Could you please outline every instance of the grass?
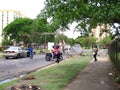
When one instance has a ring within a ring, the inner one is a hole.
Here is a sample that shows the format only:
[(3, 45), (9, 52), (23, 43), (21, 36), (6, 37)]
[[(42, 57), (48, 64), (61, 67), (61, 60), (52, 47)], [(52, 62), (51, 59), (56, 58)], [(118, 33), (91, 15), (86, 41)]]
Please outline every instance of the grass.
[(1, 84), (0, 85), (0, 90), (5, 90), (7, 86), (8, 87), (9, 87), (16, 84), (17, 83), (19, 83), (19, 80), (15, 80), (7, 83)]
[(0, 52), (0, 59), (3, 58), (2, 52)]
[[(75, 56), (77, 57), (73, 57), (66, 60), (60, 63), (56, 63), (56, 64), (48, 68), (41, 70), (40, 70), (32, 73), (30, 74), (35, 76), (35, 79), (33, 80), (19, 80), (18, 79), (19, 83), (24, 83), (38, 85), (41, 87), (41, 90), (62, 90), (73, 78), (77, 75), (79, 71), (83, 69), (91, 59), (91, 57), (87, 56)], [(9, 84), (5, 83), (7, 84), (0, 85), (0, 89), (1, 87), (3, 88), (1, 89), (0, 90), (3, 90), (5, 89), (5, 87), (15, 84), (16, 83), (9, 82)]]

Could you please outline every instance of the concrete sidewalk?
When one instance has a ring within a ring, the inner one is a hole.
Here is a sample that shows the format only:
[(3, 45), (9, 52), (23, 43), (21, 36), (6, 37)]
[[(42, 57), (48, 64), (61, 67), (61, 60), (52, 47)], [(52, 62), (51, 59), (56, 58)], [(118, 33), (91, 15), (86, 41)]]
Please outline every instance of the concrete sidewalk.
[(100, 57), (99, 55), (98, 60), (99, 61), (95, 62), (92, 59), (90, 62), (84, 69), (80, 72), (79, 73), (71, 82), (72, 83), (70, 83), (62, 90), (119, 90), (115, 87), (114, 82), (114, 78), (111, 74), (113, 73), (113, 68), (110, 61), (109, 62), (109, 58), (107, 56), (105, 57)]

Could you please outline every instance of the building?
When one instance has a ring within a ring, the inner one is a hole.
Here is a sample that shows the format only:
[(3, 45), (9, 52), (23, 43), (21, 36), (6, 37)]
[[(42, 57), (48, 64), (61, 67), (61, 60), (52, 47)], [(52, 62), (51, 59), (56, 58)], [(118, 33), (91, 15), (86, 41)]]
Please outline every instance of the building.
[(97, 27), (92, 29), (92, 35), (97, 38), (98, 42), (100, 42), (104, 37), (109, 36), (109, 32), (106, 32), (106, 30), (109, 30), (110, 26), (108, 25), (101, 25), (97, 26)]
[(0, 23), (1, 21), (0, 26), (0, 44), (2, 41), (2, 31), (9, 23), (13, 21), (17, 18), (23, 17), (27, 17), (20, 12), (22, 11), (12, 10), (0, 10)]

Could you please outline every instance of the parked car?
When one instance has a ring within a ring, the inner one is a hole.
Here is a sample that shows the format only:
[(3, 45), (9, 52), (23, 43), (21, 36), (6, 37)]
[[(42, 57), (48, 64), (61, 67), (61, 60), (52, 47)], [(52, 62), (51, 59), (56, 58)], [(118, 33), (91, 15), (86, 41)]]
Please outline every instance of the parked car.
[(10, 46), (8, 49), (4, 50), (3, 55), (6, 59), (10, 58), (11, 57), (16, 58), (27, 57), (27, 51), (23, 48), (22, 48), (19, 46)]

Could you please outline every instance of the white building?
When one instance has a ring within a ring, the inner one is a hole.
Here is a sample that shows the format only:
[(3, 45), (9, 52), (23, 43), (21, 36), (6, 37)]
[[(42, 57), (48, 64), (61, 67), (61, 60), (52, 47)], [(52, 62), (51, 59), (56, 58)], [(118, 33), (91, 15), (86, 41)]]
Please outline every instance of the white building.
[(21, 12), (20, 11), (12, 10), (0, 10), (0, 44), (2, 41), (2, 31), (9, 23), (13, 21), (17, 18), (22, 17), (27, 17), (25, 15), (21, 14)]
[(95, 28), (91, 30), (93, 31), (92, 32), (93, 36), (97, 38), (98, 42), (105, 37), (109, 35), (109, 33), (107, 32), (103, 32), (103, 30), (109, 30), (110, 26), (109, 28), (109, 25), (100, 25)]

